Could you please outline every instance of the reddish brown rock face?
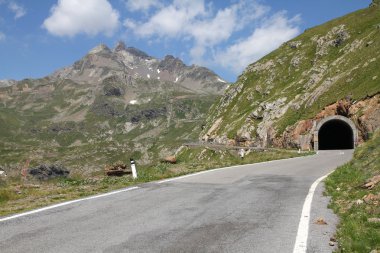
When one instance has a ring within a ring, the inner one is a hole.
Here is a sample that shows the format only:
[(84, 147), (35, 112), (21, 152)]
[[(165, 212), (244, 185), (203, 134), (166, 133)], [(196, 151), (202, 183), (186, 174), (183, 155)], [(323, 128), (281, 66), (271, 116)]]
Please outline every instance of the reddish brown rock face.
[(291, 148), (300, 148), (303, 150), (308, 150), (313, 148), (313, 133), (318, 122), (327, 117), (339, 115), (346, 117), (354, 123), (358, 131), (358, 137), (357, 142), (359, 144), (368, 139), (371, 133), (373, 133), (376, 129), (380, 128), (380, 93), (374, 96), (360, 101), (342, 100), (326, 107), (312, 119), (299, 121), (295, 125), (288, 127), (282, 135), (282, 136), (272, 141), (277, 146)]

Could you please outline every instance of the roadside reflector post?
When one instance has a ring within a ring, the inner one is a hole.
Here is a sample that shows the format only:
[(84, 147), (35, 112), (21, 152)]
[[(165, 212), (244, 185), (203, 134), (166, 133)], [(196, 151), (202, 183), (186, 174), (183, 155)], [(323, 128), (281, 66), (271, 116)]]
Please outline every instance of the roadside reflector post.
[(241, 158), (242, 159), (243, 159), (245, 154), (245, 150), (244, 149), (240, 149), (239, 151), (239, 155)]
[(132, 174), (133, 179), (136, 179), (137, 177), (137, 172), (135, 162), (132, 157), (131, 159), (130, 157), (130, 159)]

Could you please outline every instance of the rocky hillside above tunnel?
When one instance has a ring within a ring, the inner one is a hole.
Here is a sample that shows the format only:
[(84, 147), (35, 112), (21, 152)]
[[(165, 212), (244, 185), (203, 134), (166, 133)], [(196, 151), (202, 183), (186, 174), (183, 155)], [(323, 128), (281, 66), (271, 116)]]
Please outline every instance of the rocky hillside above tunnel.
[(273, 146), (300, 148), (312, 148), (313, 144), (312, 134), (315, 127), (315, 122), (327, 115), (340, 115), (350, 118), (360, 130), (360, 141), (366, 139), (375, 129), (380, 127), (380, 109), (379, 102), (380, 82), (380, 8), (377, 0), (369, 7), (307, 30), (302, 34), (256, 62), (248, 66), (240, 76), (235, 84), (231, 85), (220, 100), (214, 104), (208, 117), (206, 127), (200, 136), (202, 140), (232, 145)]

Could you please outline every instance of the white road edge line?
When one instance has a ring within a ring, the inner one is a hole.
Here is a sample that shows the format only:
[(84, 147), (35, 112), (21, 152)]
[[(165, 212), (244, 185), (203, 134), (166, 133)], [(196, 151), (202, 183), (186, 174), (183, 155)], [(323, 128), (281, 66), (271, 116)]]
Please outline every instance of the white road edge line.
[(317, 187), (319, 183), (332, 173), (332, 172), (329, 173), (319, 178), (312, 184), (307, 195), (305, 199), (298, 228), (298, 230), (294, 247), (293, 252), (294, 253), (306, 253), (307, 251), (307, 244), (309, 228), (310, 216), (311, 206), (314, 194)]
[[(83, 201), (88, 200), (104, 197), (119, 193), (137, 189), (141, 187), (136, 186), (134, 187), (128, 188), (103, 194), (93, 196), (75, 200), (69, 201), (46, 207), (14, 215), (3, 218), (0, 218), (0, 222), (2, 222), (13, 219), (41, 212), (59, 207), (64, 206)], [(313, 155), (309, 156), (302, 156), (275, 160), (263, 162), (250, 164), (246, 164), (227, 167), (212, 169), (182, 176), (173, 178), (166, 179), (161, 181), (156, 182), (160, 184), (173, 181), (178, 180), (185, 178), (202, 174), (209, 173), (215, 171), (234, 168), (242, 166), (250, 166), (260, 164), (271, 163), (279, 161), (309, 157), (314, 156)]]
[(112, 195), (129, 191), (134, 190), (139, 188), (141, 187), (134, 186), (136, 187), (132, 187), (103, 194), (96, 195), (84, 198), (74, 200), (61, 203), (30, 211), (10, 216), (0, 219), (0, 222), (2, 222), (30, 215), (41, 212), (60, 207), (80, 202), (95, 199), (104, 197)]
[(216, 171), (235, 168), (245, 166), (243, 167), (249, 166), (253, 166), (261, 164), (271, 163), (293, 159), (297, 159), (315, 156), (316, 155), (310, 155), (308, 156), (303, 156), (288, 158), (281, 159), (268, 161), (256, 163), (249, 164), (233, 165), (235, 166), (226, 167), (211, 169), (203, 171), (197, 172), (190, 174), (185, 175), (177, 177), (166, 179), (157, 182), (155, 183), (160, 184), (178, 180), (185, 178), (199, 175)]

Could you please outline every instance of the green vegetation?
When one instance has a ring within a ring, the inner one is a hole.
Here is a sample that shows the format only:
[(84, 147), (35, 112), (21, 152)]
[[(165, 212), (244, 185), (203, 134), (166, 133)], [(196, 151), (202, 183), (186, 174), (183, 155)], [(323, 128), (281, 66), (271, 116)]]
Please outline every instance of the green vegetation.
[(326, 189), (328, 194), (332, 196), (331, 208), (340, 216), (341, 222), (338, 228), (337, 237), (339, 244), (338, 252), (360, 252), (367, 253), (373, 250), (380, 250), (380, 222), (369, 222), (370, 218), (380, 218), (380, 199), (369, 199), (370, 194), (380, 197), (380, 182), (371, 189), (367, 189), (362, 187), (367, 181), (375, 176), (380, 176), (380, 131), (376, 131), (372, 139), (360, 147), (356, 149), (353, 160), (347, 164), (337, 169), (326, 181)]
[[(209, 148), (185, 148), (179, 153), (177, 164), (158, 163), (154, 165), (143, 165), (137, 164), (138, 172), (138, 180), (133, 180), (130, 174), (120, 177), (108, 177), (104, 175), (103, 168), (86, 174), (74, 172), (67, 178), (53, 179), (45, 181), (38, 181), (28, 176), (24, 178), (20, 176), (20, 170), (12, 170), (6, 179), (0, 179), (0, 216), (7, 215), (41, 207), (52, 204), (96, 194), (106, 192), (142, 183), (193, 173), (210, 169), (240, 164), (254, 163), (272, 160), (289, 158), (299, 156), (298, 152), (283, 150), (261, 152), (253, 151), (246, 155), (243, 161), (238, 155), (236, 151), (228, 150), (217, 150)], [(305, 153), (301, 155), (307, 155), (311, 153)]]
[[(39, 85), (37, 80), (35, 85), (26, 82), (32, 89), (57, 89), (50, 93), (42, 94), (37, 100), (32, 94), (26, 93), (14, 94), (15, 98), (8, 104), (0, 103), (0, 167), (15, 168), (29, 160), (32, 166), (47, 163), (61, 163), (75, 171), (82, 172), (87, 171), (92, 172), (103, 168), (107, 164), (132, 157), (145, 164), (157, 162), (163, 157), (162, 150), (167, 154), (174, 153), (176, 149), (184, 143), (197, 140), (199, 134), (207, 112), (217, 96), (213, 95), (196, 95), (192, 93), (171, 90), (163, 92), (147, 92), (141, 94), (139, 100), (149, 102), (133, 105), (129, 104), (121, 97), (99, 95), (95, 96), (92, 105), (86, 102), (88, 98), (85, 91), (88, 87), (67, 81), (61, 84), (53, 84), (48, 87), (44, 83)], [(8, 87), (0, 90), (11, 92)], [(84, 112), (78, 117), (72, 114)], [(126, 130), (126, 123), (130, 124)]]
[[(219, 136), (225, 135), (233, 140), (244, 125), (251, 130), (250, 135), (255, 136), (259, 124), (264, 121), (275, 128), (277, 135), (283, 134), (286, 128), (293, 125), (301, 120), (314, 118), (323, 108), (340, 100), (348, 98), (352, 101), (358, 101), (374, 95), (380, 92), (379, 78), (380, 60), (380, 23), (379, 6), (361, 10), (336, 19), (319, 26), (306, 30), (303, 34), (284, 44), (279, 48), (248, 67), (235, 84), (228, 89), (225, 95), (212, 109), (207, 120), (206, 131), (210, 129), (217, 119), (221, 117), (223, 121), (214, 133)], [(250, 116), (255, 111), (262, 115), (264, 110), (267, 114), (263, 118)], [(276, 116), (267, 116), (274, 111)]]

